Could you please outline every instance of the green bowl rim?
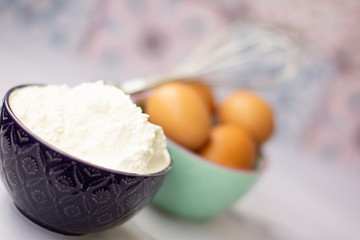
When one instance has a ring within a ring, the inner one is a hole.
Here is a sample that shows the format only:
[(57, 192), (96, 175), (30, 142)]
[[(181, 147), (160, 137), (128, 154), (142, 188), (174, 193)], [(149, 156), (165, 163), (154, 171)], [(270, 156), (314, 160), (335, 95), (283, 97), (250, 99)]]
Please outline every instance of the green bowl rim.
[(256, 166), (252, 169), (245, 169), (229, 167), (215, 162), (210, 161), (207, 159), (192, 151), (188, 149), (187, 149), (168, 137), (167, 138), (168, 144), (169, 144), (184, 152), (189, 155), (193, 156), (193, 158), (197, 160), (202, 161), (206, 164), (207, 164), (219, 167), (225, 170), (237, 173), (253, 175), (257, 175), (264, 171), (268, 164), (266, 160), (260, 152), (259, 156), (257, 157)]

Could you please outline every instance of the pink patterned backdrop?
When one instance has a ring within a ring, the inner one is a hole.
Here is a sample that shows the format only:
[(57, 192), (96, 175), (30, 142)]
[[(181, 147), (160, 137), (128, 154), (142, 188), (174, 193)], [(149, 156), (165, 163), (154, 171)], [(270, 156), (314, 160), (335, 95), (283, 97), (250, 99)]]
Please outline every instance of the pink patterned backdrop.
[[(231, 1), (228, 7), (237, 6), (246, 12), (246, 18), (272, 22), (290, 27), (300, 32), (305, 40), (321, 52), (327, 59), (333, 63), (334, 71), (326, 80), (324, 95), (319, 100), (317, 109), (309, 116), (310, 120), (306, 133), (301, 138), (300, 143), (306, 146), (306, 150), (318, 155), (324, 161), (358, 171), (360, 167), (360, 2), (356, 0), (321, 0), (317, 1), (301, 0), (275, 0), (271, 1), (261, 0), (253, 1)], [(305, 88), (298, 88), (297, 91), (309, 91)]]
[(297, 31), (303, 40), (305, 46), (297, 77), (291, 84), (262, 93), (272, 103), (278, 119), (278, 131), (273, 140), (274, 144), (293, 145), (316, 156), (327, 164), (334, 164), (353, 170), (360, 170), (360, 7), (360, 0), (254, 0), (250, 1), (240, 0), (201, 0), (138, 0), (118, 1), (114, 0), (96, 1), (57, 1), (41, 0), (37, 1), (17, 0), (0, 0), (0, 24), (2, 31), (0, 41), (4, 42), (12, 37), (23, 36), (29, 42), (60, 51), (69, 51), (86, 60), (94, 61), (101, 70), (103, 77), (120, 81), (131, 77), (142, 76), (165, 70), (175, 64), (189, 53), (193, 47), (203, 40), (212, 37), (223, 26), (236, 19), (247, 21), (263, 21), (277, 24)]

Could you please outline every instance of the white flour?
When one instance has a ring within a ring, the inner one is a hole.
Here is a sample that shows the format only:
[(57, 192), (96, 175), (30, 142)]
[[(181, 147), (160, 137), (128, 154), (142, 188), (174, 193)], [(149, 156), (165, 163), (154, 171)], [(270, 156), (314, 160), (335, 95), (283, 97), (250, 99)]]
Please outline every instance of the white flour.
[(93, 83), (84, 83), (74, 87), (51, 85), (42, 87), (32, 86), (21, 88), (13, 92), (10, 97), (10, 107), (20, 121), (35, 134), (59, 149), (81, 159), (103, 167), (132, 173), (145, 174), (157, 172), (168, 166), (169, 162), (169, 155), (166, 149), (166, 140), (162, 128), (148, 122), (148, 115), (142, 113), (140, 108), (133, 103), (130, 98), (119, 89), (113, 86), (106, 85), (101, 81)]

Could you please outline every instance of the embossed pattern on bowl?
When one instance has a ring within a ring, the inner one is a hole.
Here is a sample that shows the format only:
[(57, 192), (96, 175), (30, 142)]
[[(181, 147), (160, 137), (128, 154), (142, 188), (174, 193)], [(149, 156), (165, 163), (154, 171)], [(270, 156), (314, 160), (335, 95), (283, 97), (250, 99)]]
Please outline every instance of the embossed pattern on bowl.
[(14, 115), (9, 106), (9, 95), (13, 89), (6, 94), (1, 110), (0, 123), (0, 144), (1, 166), (0, 170), (3, 181), (14, 202), (15, 206), (28, 218), (34, 222), (50, 230), (65, 234), (80, 235), (109, 228), (127, 221), (150, 202), (156, 193), (171, 165), (159, 173), (148, 175), (133, 174), (105, 169), (82, 161), (54, 148), (30, 132)]

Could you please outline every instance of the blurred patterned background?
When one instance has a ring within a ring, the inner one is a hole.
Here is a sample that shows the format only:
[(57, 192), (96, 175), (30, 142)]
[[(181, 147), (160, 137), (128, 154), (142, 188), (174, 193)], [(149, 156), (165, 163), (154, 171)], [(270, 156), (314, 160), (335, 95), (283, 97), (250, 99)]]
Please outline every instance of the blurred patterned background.
[[(295, 149), (310, 154), (313, 158), (326, 164), (338, 167), (346, 172), (358, 174), (360, 168), (360, 2), (356, 0), (320, 0), (315, 2), (308, 0), (224, 0), (194, 0), (130, 0), (124, 1), (106, 0), (86, 1), (54, 0), (0, 0), (0, 67), (9, 89), (14, 84), (30, 82), (61, 83), (63, 78), (72, 83), (95, 80), (101, 78), (119, 82), (133, 77), (146, 76), (163, 71), (176, 64), (189, 54), (195, 46), (205, 39), (210, 38), (224, 26), (235, 20), (263, 22), (273, 23), (297, 32), (301, 38), (302, 50), (298, 75), (291, 83), (277, 88), (259, 92), (270, 101), (277, 115), (278, 132), (270, 143), (283, 148)], [(41, 71), (53, 72), (54, 79), (42, 79)], [(6, 89), (0, 89), (4, 94)]]

